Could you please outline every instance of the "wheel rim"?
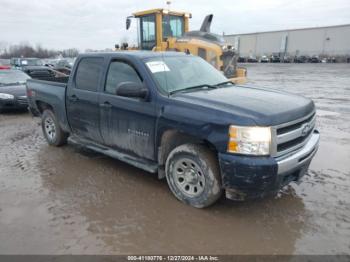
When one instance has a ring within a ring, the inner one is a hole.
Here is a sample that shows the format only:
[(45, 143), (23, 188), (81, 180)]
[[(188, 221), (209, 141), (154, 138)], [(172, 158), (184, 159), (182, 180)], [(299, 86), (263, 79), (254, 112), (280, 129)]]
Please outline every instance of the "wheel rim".
[(205, 178), (202, 170), (197, 163), (192, 160), (188, 158), (181, 158), (175, 162), (174, 167), (174, 175), (175, 183), (179, 190), (184, 194), (190, 197), (196, 197), (200, 195), (204, 191), (205, 183)]
[(55, 139), (56, 133), (56, 129), (55, 124), (52, 118), (51, 117), (47, 117), (45, 120), (44, 124), (45, 130), (47, 136), (51, 141)]

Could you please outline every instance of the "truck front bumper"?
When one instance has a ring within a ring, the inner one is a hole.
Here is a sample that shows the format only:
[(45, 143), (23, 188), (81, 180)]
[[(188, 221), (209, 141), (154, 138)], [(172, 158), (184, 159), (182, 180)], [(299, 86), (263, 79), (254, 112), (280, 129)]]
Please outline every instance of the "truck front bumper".
[(223, 186), (226, 192), (226, 197), (235, 200), (244, 200), (258, 198), (277, 193), (282, 187), (293, 181), (299, 181), (302, 176), (307, 172), (310, 163), (318, 148), (320, 136), (315, 130), (308, 142), (300, 149), (288, 155), (279, 158), (237, 155), (226, 153), (219, 153), (219, 159)]

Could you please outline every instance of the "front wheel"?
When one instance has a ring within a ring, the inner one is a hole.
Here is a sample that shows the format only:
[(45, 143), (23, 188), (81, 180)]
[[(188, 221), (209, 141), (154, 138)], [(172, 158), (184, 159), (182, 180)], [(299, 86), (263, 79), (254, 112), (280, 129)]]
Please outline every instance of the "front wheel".
[(44, 136), (49, 145), (58, 146), (59, 146), (63, 145), (67, 143), (68, 134), (62, 130), (58, 123), (58, 121), (55, 115), (51, 110), (48, 109), (43, 112), (42, 117), (42, 128)]
[(203, 208), (209, 206), (218, 200), (222, 193), (219, 167), (218, 162), (214, 154), (207, 148), (201, 145), (191, 144), (184, 144), (174, 149), (169, 155), (166, 162), (166, 176), (169, 187), (173, 193), (179, 200), (196, 208)]

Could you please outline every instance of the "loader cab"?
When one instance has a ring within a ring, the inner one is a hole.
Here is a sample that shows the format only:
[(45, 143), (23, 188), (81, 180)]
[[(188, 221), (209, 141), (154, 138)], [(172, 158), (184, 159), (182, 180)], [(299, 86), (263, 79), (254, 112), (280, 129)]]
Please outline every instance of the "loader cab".
[[(188, 13), (169, 11), (171, 10), (166, 9), (153, 9), (151, 10), (134, 13), (132, 17), (137, 18), (138, 32), (138, 45), (141, 50), (147, 50), (162, 51), (166, 50), (169, 46), (166, 42), (183, 36), (185, 32), (187, 32), (189, 28), (189, 19), (192, 15)], [(126, 23), (127, 30), (130, 26), (131, 22), (131, 17), (128, 17)]]

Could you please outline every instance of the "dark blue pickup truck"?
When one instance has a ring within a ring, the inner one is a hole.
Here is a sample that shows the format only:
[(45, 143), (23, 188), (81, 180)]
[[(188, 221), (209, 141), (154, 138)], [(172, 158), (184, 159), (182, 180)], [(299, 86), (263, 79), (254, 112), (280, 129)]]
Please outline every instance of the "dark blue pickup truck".
[(51, 81), (27, 80), (27, 93), (31, 112), (36, 116), (41, 116), (44, 136), (50, 145), (60, 146), (70, 141), (126, 162), (150, 172), (158, 173), (159, 178), (166, 177), (170, 189), (179, 200), (198, 208), (206, 207), (212, 204), (225, 192), (227, 198), (238, 200), (257, 198), (276, 193), (282, 187), (293, 181), (298, 181), (307, 171), (309, 165), (318, 148), (319, 134), (315, 127), (315, 107), (312, 101), (303, 97), (271, 89), (234, 85), (212, 66), (199, 57), (175, 52), (158, 53), (152, 52), (124, 52), (84, 54), (78, 57), (69, 78), (58, 78)]

